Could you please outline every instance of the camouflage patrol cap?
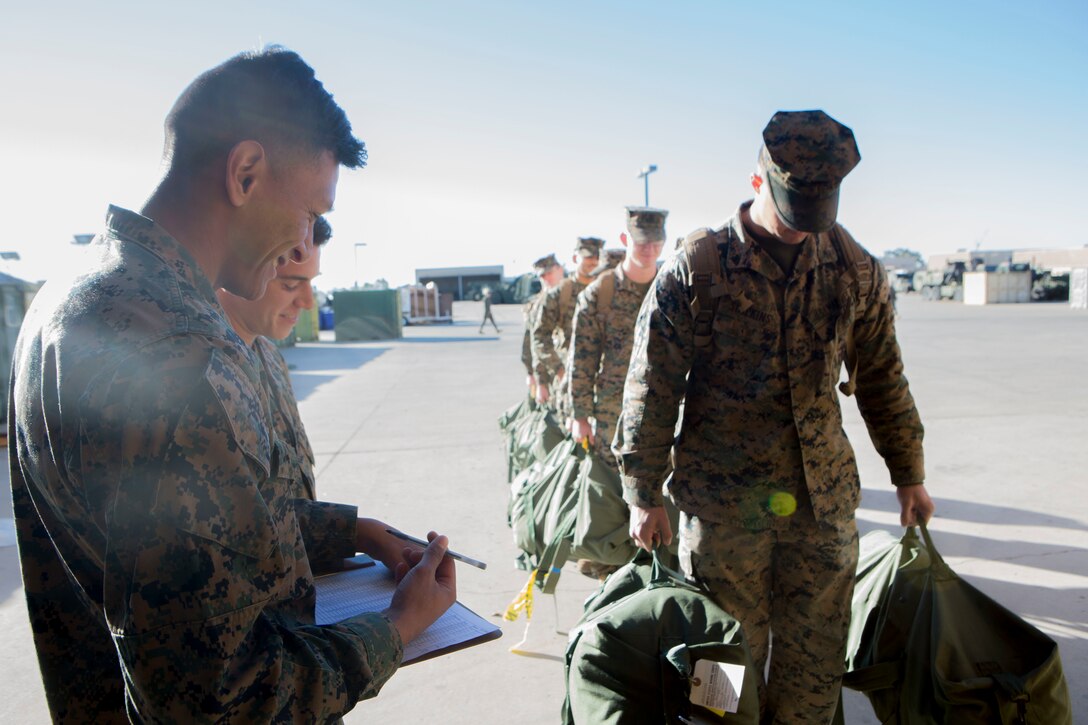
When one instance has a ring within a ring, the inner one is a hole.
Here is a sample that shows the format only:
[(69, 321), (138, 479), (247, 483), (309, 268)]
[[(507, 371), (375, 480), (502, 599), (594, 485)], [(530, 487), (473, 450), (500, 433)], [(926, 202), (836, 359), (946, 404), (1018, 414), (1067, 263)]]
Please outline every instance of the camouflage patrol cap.
[(840, 185), (843, 179), (860, 161), (860, 155), (851, 129), (839, 123), (821, 110), (780, 111), (773, 116), (763, 131), (763, 145), (760, 156), (775, 207), (782, 220), (793, 229), (805, 232), (826, 232), (833, 226), (836, 220)]
[(663, 242), (665, 238), (664, 226), (668, 211), (646, 207), (626, 207), (627, 215), (627, 229), (635, 243), (642, 244), (657, 242)]
[(579, 237), (575, 249), (575, 253), (583, 257), (599, 257), (601, 250), (605, 244), (604, 240), (594, 237)]
[(534, 271), (538, 274), (543, 274), (553, 267), (559, 265), (559, 263), (554, 253), (536, 260), (533, 264)]

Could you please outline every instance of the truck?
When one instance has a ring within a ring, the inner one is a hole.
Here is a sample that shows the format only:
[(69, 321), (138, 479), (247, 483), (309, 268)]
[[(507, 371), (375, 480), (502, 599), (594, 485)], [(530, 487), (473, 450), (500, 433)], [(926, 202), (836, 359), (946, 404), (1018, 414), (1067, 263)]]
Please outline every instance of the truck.
[(963, 274), (966, 269), (966, 262), (951, 262), (943, 269), (936, 270), (932, 269), (921, 270), (915, 273), (913, 279), (913, 287), (915, 291), (921, 294), (924, 299), (935, 300), (948, 300), (962, 301), (963, 295)]
[(541, 285), (539, 278), (534, 273), (527, 273), (511, 278), (503, 278), (501, 282), (495, 283), (471, 283), (466, 287), (465, 298), (477, 301), (482, 300), (485, 289), (490, 289), (492, 294), (492, 304), (519, 304), (525, 302), (540, 291)]

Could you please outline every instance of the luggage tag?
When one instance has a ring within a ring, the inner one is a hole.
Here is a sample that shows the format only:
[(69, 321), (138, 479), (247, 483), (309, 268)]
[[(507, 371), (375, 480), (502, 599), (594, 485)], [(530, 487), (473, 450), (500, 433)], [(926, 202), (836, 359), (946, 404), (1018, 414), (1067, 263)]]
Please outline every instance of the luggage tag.
[(737, 713), (744, 679), (744, 666), (701, 659), (696, 661), (691, 681), (692, 686), (689, 699), (692, 704), (702, 707), (720, 716), (730, 713)]

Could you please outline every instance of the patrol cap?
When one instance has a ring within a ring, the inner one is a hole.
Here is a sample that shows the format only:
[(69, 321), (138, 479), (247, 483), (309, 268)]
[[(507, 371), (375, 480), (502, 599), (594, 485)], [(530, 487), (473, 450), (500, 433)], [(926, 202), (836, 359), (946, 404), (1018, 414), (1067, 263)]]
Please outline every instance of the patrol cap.
[(793, 229), (804, 232), (826, 232), (833, 226), (836, 220), (840, 185), (843, 179), (860, 161), (860, 154), (852, 131), (820, 110), (778, 111), (763, 130), (763, 145), (760, 156), (775, 207), (782, 220)]
[(604, 240), (594, 237), (579, 237), (575, 249), (575, 253), (583, 257), (599, 257), (601, 250), (605, 244)]
[(665, 233), (664, 226), (668, 211), (647, 207), (626, 207), (627, 215), (627, 229), (633, 241), (641, 244), (665, 241)]
[(538, 274), (543, 274), (545, 273), (554, 266), (558, 266), (559, 263), (554, 253), (536, 260), (533, 264), (534, 271)]
[(626, 249), (612, 249), (608, 250), (603, 250), (601, 254), (601, 260), (597, 267), (591, 272), (591, 276), (596, 276), (619, 265), (624, 260), (626, 253)]

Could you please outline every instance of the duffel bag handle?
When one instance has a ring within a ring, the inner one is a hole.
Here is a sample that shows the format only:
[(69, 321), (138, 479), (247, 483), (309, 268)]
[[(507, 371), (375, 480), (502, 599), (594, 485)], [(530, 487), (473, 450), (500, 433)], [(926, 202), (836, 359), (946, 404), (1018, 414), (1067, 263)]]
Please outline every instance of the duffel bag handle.
[(692, 586), (683, 574), (674, 570), (666, 565), (665, 562), (670, 555), (666, 546), (662, 544), (654, 548), (652, 555), (653, 560), (649, 585), (651, 587), (662, 584), (677, 582), (688, 586)]
[(944, 575), (948, 575), (955, 576), (951, 569), (947, 565), (938, 551), (929, 533), (925, 523), (919, 521), (919, 525), (925, 545), (931, 559), (929, 563), (931, 571)]

